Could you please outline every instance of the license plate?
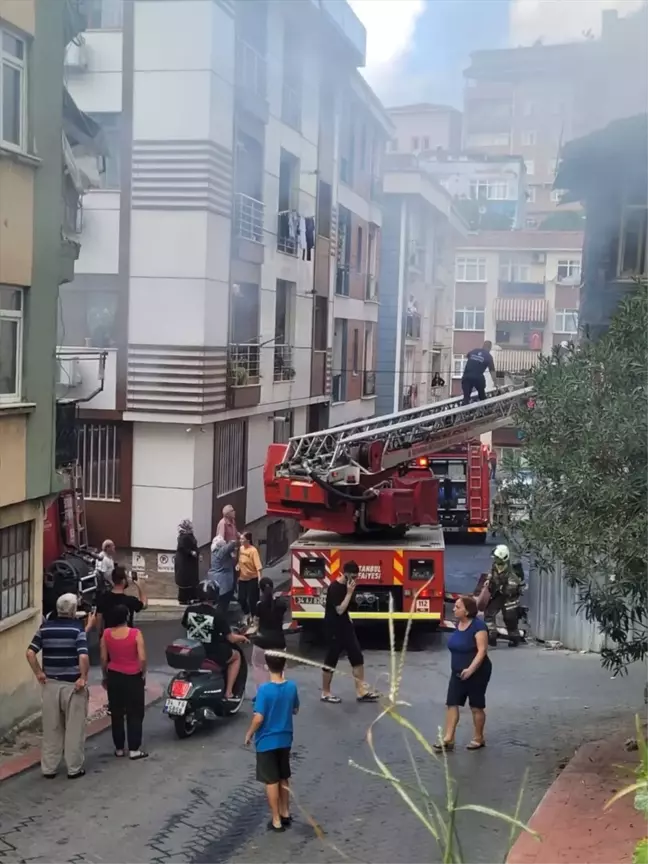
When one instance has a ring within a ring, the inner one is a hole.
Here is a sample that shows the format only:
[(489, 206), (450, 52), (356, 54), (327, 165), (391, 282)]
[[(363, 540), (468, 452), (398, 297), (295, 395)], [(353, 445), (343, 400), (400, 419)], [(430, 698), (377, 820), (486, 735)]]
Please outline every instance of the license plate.
[(181, 716), (185, 714), (187, 706), (187, 700), (171, 699), (172, 698), (166, 700), (164, 710), (165, 713), (174, 716)]
[(296, 595), (298, 596), (293, 596), (293, 600), (299, 605), (321, 605), (323, 599), (321, 595), (317, 596), (308, 596)]

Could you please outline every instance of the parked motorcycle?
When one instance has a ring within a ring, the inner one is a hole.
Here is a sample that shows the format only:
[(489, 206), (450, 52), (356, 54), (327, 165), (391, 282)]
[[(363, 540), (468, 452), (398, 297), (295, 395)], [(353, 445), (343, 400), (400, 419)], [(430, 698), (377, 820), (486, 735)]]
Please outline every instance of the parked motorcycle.
[(177, 639), (166, 648), (167, 664), (178, 671), (168, 686), (163, 712), (173, 720), (177, 736), (182, 739), (189, 737), (199, 728), (221, 717), (238, 714), (243, 702), (248, 671), (247, 661), (239, 646), (234, 644), (231, 648), (241, 654), (241, 666), (233, 689), (234, 699), (224, 699), (226, 685), (225, 670), (207, 658), (204, 645), (198, 641), (187, 639)]

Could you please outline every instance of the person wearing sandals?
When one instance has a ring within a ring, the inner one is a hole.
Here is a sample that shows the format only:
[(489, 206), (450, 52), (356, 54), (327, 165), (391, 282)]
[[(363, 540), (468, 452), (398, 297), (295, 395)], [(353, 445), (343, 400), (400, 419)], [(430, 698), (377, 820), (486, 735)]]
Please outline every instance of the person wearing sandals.
[[(146, 652), (142, 633), (137, 629), (128, 626), (129, 609), (125, 606), (116, 606), (112, 611), (112, 626), (105, 630), (100, 643), (101, 663), (104, 678), (103, 683), (107, 690), (115, 755), (119, 757), (125, 756), (125, 746), (127, 737), (130, 760), (137, 760), (149, 756), (141, 748), (145, 700)], [(123, 727), (126, 721), (126, 735)]]
[(364, 658), (348, 611), (355, 589), (359, 568), (355, 560), (344, 563), (341, 574), (331, 583), (327, 590), (324, 621), (327, 646), (323, 670), (321, 702), (337, 704), (342, 700), (331, 693), (331, 685), (334, 672), (342, 652), (346, 652), (351, 667), (356, 689), (356, 697), (358, 702), (375, 702), (380, 695), (371, 691), (364, 679)]
[(477, 750), (485, 746), (484, 732), (485, 722), (485, 694), (491, 676), (492, 666), (488, 654), (488, 630), (486, 624), (477, 617), (478, 609), (477, 602), (473, 597), (463, 596), (457, 599), (454, 608), (457, 625), (448, 642), (451, 658), (451, 674), (447, 693), (445, 730), (442, 743), (434, 745), (435, 752), (450, 751), (454, 749), (456, 728), (459, 722), (459, 707), (469, 703), (473, 718), (474, 734), (466, 749)]

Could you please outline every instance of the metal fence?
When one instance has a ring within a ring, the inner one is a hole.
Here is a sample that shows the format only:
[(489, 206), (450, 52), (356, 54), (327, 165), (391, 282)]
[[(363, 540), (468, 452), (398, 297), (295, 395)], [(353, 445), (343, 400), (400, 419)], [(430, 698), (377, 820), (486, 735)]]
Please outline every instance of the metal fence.
[(542, 641), (559, 641), (567, 649), (600, 653), (605, 643), (605, 639), (595, 622), (587, 620), (583, 612), (578, 611), (578, 591), (570, 586), (566, 581), (563, 574), (563, 565), (557, 561), (551, 570), (542, 572), (532, 565), (529, 570), (528, 587), (525, 600), (529, 607), (529, 619), (532, 635)]

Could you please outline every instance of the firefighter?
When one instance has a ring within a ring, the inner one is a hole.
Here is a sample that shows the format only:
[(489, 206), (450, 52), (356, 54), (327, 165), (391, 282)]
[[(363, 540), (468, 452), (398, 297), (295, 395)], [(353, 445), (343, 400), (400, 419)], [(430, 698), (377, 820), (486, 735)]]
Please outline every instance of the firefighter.
[(461, 381), (463, 396), (462, 405), (469, 405), (473, 389), (477, 390), (479, 400), (486, 400), (486, 389), (485, 372), (489, 370), (494, 381), (495, 375), (495, 370), (493, 358), (491, 353), (492, 343), (488, 340), (483, 343), (482, 348), (470, 350), (466, 356), (466, 363)]
[(493, 551), (493, 563), (490, 575), (485, 584), (490, 594), (490, 599), (485, 611), (485, 618), (489, 633), (489, 644), (494, 647), (497, 642), (497, 628), (496, 619), (498, 612), (502, 614), (509, 638), (509, 646), (514, 647), (519, 644), (518, 611), (519, 602), (524, 586), (523, 578), (520, 574), (521, 568), (512, 566), (509, 549), (506, 545), (500, 544)]

